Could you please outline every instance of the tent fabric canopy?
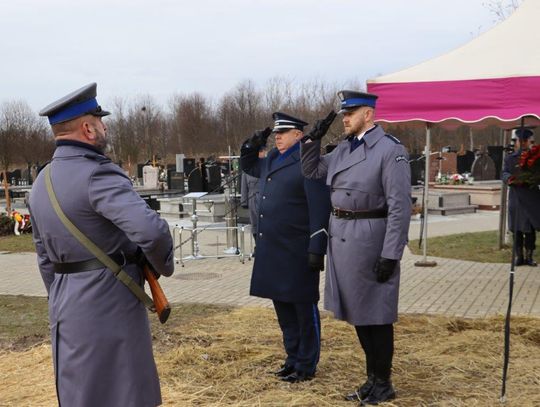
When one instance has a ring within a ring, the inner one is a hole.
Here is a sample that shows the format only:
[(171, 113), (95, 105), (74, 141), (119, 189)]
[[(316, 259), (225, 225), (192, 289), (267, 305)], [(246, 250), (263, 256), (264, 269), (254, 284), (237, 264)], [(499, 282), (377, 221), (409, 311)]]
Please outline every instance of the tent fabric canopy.
[(521, 117), (528, 116), (527, 125), (540, 124), (540, 53), (536, 50), (540, 42), (540, 32), (537, 22), (540, 18), (540, 0), (526, 0), (508, 19), (461, 47), (444, 55), (404, 70), (367, 81), (368, 92), (378, 94), (377, 111), (377, 121), (392, 122), (418, 122), (442, 123), (447, 126), (465, 123), (478, 125), (497, 124), (507, 128), (517, 126)]

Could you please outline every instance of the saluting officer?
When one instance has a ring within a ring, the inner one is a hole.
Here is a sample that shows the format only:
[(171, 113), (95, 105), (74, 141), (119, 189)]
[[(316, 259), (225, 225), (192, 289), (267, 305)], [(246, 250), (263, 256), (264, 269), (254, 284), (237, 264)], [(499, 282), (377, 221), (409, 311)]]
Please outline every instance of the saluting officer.
[[(259, 200), (256, 255), (252, 274), (250, 295), (272, 299), (283, 336), (283, 342), (287, 356), (283, 366), (275, 373), (285, 382), (295, 382), (309, 380), (314, 376), (319, 358), (320, 348), (320, 317), (317, 305), (319, 298), (319, 272), (323, 270), (327, 241), (327, 227), (330, 209), (329, 192), (324, 182), (306, 179), (301, 173), (299, 145), (306, 122), (285, 114), (277, 112), (272, 115), (275, 122), (273, 130), (269, 128), (257, 132), (243, 144), (240, 159), (242, 170), (260, 179), (260, 196)], [(258, 158), (258, 152), (265, 144), (272, 131), (275, 135), (276, 148), (270, 150), (266, 158)]]
[(400, 267), (399, 262), (406, 244), (411, 212), (410, 181), (410, 170), (407, 153), (403, 145), (394, 137), (388, 134), (379, 126), (374, 124), (374, 112), (377, 95), (352, 91), (339, 91), (346, 138), (329, 154), (320, 156), (320, 141), (329, 126), (320, 126), (322, 131), (313, 134), (301, 147), (301, 157), (303, 173), (306, 177), (316, 179), (323, 178), (331, 188), (332, 213), (329, 225), (328, 267), (325, 288), (325, 308), (333, 312), (336, 318), (344, 320), (355, 326), (356, 332), (366, 357), (367, 380), (354, 392), (345, 397), (349, 400), (362, 400), (362, 405), (374, 404), (395, 398), (395, 392), (390, 380), (393, 352), (393, 324), (397, 319)]
[[(508, 228), (513, 233), (515, 252), (515, 266), (528, 265), (536, 268), (537, 264), (534, 259), (533, 254), (536, 247), (536, 232), (532, 223), (517, 197), (514, 188), (528, 188), (512, 185), (509, 189), (508, 210)], [(523, 151), (529, 150), (530, 146), (530, 139), (534, 134), (532, 130), (523, 128), (513, 130), (517, 140), (517, 150), (505, 157), (502, 174), (502, 178), (503, 182), (508, 183), (510, 178), (514, 175), (517, 170), (519, 159)], [(524, 204), (537, 205), (534, 199), (530, 202), (524, 202)]]
[(96, 100), (96, 84), (92, 83), (71, 93), (46, 107), (40, 112), (40, 116), (47, 116), (56, 140), (56, 149), (48, 170), (40, 172), (33, 186), (30, 198), (30, 208), (39, 268), (49, 296), (49, 314), (58, 403), (63, 406), (133, 406), (148, 407), (161, 405), (160, 385), (153, 355), (149, 323), (145, 307), (127, 286), (121, 283), (105, 266), (77, 241), (55, 212), (51, 203), (46, 185), (47, 171), (51, 173), (52, 188), (62, 211), (77, 228), (122, 267), (129, 277), (142, 286), (143, 282), (142, 271), (137, 261), (137, 251), (142, 251), (157, 273), (170, 276), (173, 272), (172, 240), (167, 223), (158, 216), (133, 189), (129, 179), (120, 168), (104, 155), (107, 143), (106, 126), (101, 119), (110, 113), (101, 109)]

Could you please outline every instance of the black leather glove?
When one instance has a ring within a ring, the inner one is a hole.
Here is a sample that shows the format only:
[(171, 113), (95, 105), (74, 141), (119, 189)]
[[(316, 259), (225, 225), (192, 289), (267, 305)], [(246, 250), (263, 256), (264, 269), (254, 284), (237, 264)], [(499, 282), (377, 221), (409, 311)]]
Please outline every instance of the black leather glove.
[(311, 271), (315, 272), (319, 272), (324, 270), (324, 255), (320, 254), (308, 253), (308, 264)]
[(304, 142), (309, 139), (314, 141), (322, 139), (325, 135), (337, 115), (333, 109), (327, 116), (325, 119), (317, 120), (312, 129), (309, 133), (302, 138), (303, 143)]
[(269, 137), (272, 132), (272, 128), (267, 127), (263, 130), (259, 130), (255, 131), (255, 132), (248, 141), (250, 147), (254, 149), (259, 150), (266, 145), (268, 137)]
[(398, 260), (383, 258), (385, 257), (380, 257), (376, 262), (373, 270), (376, 275), (377, 282), (382, 283), (388, 281), (393, 274), (397, 266)]

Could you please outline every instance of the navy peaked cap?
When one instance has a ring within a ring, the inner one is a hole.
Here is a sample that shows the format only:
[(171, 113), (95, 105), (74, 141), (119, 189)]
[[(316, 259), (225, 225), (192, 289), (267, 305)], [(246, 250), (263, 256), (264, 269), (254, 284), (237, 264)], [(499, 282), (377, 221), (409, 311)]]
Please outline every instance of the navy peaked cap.
[(535, 134), (534, 133), (531, 129), (525, 128), (518, 128), (514, 130), (514, 134), (517, 138), (521, 139), (526, 140), (533, 136)]
[(340, 100), (340, 105), (341, 109), (337, 114), (341, 114), (345, 112), (350, 111), (362, 106), (367, 106), (375, 108), (376, 102), (378, 96), (373, 94), (362, 92), (347, 90), (343, 90), (338, 92), (338, 96)]
[(97, 92), (97, 83), (91, 83), (61, 98), (42, 109), (39, 113), (40, 116), (47, 116), (51, 125), (69, 121), (88, 114), (100, 117), (109, 115), (111, 113), (103, 110), (96, 100)]
[(284, 132), (288, 131), (292, 129), (297, 129), (303, 131), (304, 126), (308, 125), (308, 123), (287, 114), (279, 112), (275, 112), (272, 116), (274, 123), (274, 127), (272, 131), (274, 133)]

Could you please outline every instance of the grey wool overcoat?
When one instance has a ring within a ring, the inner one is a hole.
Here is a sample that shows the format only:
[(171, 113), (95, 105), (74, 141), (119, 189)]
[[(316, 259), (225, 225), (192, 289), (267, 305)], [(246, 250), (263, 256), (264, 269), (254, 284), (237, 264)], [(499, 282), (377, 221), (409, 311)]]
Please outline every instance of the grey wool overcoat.
[[(67, 274), (54, 273), (53, 263), (70, 263), (88, 260), (93, 257), (70, 233), (62, 224), (50, 204), (42, 170), (33, 186), (30, 198), (30, 207), (39, 268), (49, 296), (49, 311), (54, 367), (59, 405), (83, 407), (110, 406), (154, 407), (161, 404), (160, 386), (153, 355), (150, 329), (146, 309), (130, 290), (115, 278), (111, 271), (105, 268)], [(83, 233), (108, 254), (122, 253), (130, 257), (140, 247), (157, 272), (167, 276), (173, 274), (172, 240), (167, 223), (151, 210), (133, 189), (130, 181), (120, 168), (93, 148), (82, 143), (64, 141), (59, 143), (50, 166), (53, 187), (64, 213)], [(129, 263), (123, 269), (135, 280), (142, 284), (142, 271), (136, 263)]]
[(396, 139), (385, 133), (381, 127), (376, 126), (363, 136), (365, 142), (351, 152), (349, 140), (342, 141), (330, 154), (320, 156), (320, 141), (303, 143), (301, 147), (301, 161), (304, 175), (309, 178), (324, 178), (331, 189), (332, 207), (350, 211), (361, 211), (388, 208), (388, 218), (348, 220), (331, 215), (329, 225), (328, 260), (325, 287), (325, 308), (333, 312), (336, 318), (345, 320), (354, 325), (377, 325), (394, 323), (397, 319), (400, 272), (399, 265), (390, 279), (384, 283), (378, 283), (373, 271), (376, 260), (381, 256), (390, 259), (400, 260), (406, 244), (411, 213), (411, 197), (410, 168), (405, 147)]

